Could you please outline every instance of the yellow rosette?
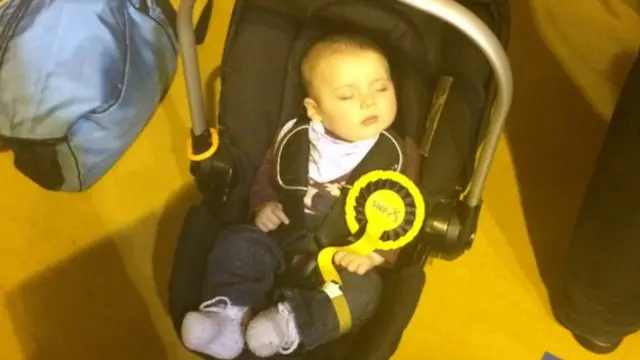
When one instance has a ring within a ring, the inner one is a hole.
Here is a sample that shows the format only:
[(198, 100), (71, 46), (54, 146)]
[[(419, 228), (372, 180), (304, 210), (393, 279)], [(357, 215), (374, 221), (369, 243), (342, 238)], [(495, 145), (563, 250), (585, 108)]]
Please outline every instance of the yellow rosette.
[(338, 250), (343, 250), (361, 255), (366, 255), (376, 250), (391, 250), (398, 249), (406, 245), (416, 237), (422, 226), (425, 215), (425, 204), (421, 192), (409, 178), (398, 172), (394, 171), (376, 170), (363, 175), (354, 185), (347, 195), (345, 212), (347, 225), (355, 241), (348, 246), (340, 247), (329, 247), (322, 250), (318, 257), (318, 266), (325, 282), (324, 289), (331, 299), (339, 319), (341, 333), (348, 331), (351, 327), (351, 314), (347, 303), (341, 289), (342, 281), (333, 262), (333, 257)]

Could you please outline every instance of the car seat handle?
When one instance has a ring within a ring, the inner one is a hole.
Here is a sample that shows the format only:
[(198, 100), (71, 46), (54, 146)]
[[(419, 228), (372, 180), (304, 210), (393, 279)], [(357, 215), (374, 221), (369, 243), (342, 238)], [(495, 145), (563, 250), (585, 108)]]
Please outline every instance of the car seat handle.
[(195, 4), (195, 0), (182, 0), (179, 5), (177, 20), (177, 34), (179, 42), (179, 46), (182, 57), (184, 75), (192, 126), (192, 131), (195, 136), (201, 135), (208, 130), (208, 126), (205, 116), (205, 111), (204, 100), (201, 81), (195, 35), (193, 28), (193, 13)]
[(506, 52), (498, 38), (484, 22), (472, 12), (461, 4), (453, 0), (397, 0), (403, 3), (436, 17), (456, 28), (473, 41), (480, 49), (488, 60), (496, 78), (497, 90), (496, 100), (491, 111), (491, 117), (479, 156), (465, 200), (472, 209), (481, 203), (482, 193), (511, 105), (513, 96), (513, 78), (510, 63)]

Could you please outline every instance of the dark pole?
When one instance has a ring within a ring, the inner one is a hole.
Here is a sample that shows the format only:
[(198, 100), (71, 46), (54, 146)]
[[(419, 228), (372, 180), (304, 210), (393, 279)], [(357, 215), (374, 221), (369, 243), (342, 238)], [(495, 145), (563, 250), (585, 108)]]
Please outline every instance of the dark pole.
[(583, 346), (594, 352), (605, 353), (615, 350), (624, 337), (640, 329), (640, 57), (638, 57), (627, 79), (615, 109), (584, 200), (571, 241), (563, 287), (562, 301), (556, 306), (555, 311), (560, 322), (569, 329)]

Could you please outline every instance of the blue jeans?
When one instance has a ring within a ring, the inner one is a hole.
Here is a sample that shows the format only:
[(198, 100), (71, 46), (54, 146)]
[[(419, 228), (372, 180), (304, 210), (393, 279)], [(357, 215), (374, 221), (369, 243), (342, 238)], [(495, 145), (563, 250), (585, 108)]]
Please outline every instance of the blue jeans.
[[(285, 254), (275, 241), (267, 234), (255, 227), (247, 225), (239, 225), (225, 229), (219, 234), (209, 255), (204, 290), (204, 301), (220, 296), (227, 297), (233, 305), (244, 306), (257, 310), (268, 307), (274, 303), (274, 287), (277, 279), (286, 271)], [(278, 289), (275, 293), (290, 305), (294, 313), (299, 335), (305, 351), (340, 337), (338, 320), (331, 301), (326, 293), (320, 290), (285, 288)], [(351, 310), (353, 328), (357, 329), (374, 315), (380, 301), (382, 290), (382, 281), (377, 271), (370, 271), (363, 276), (344, 271), (339, 271), (344, 283), (343, 292)]]

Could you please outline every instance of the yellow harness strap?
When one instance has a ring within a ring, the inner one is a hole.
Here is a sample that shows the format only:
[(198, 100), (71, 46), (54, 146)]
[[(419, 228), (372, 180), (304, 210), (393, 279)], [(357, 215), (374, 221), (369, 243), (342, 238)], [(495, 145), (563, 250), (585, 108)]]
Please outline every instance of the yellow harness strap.
[(346, 299), (340, 285), (334, 282), (327, 282), (323, 287), (323, 291), (328, 295), (331, 300), (338, 320), (340, 333), (343, 334), (349, 331), (352, 327), (352, 323), (351, 312), (348, 303)]
[(341, 334), (348, 332), (352, 326), (352, 321), (351, 312), (345, 297), (342, 291), (343, 282), (338, 272), (333, 263), (333, 257), (338, 250), (343, 250), (364, 255), (375, 251), (375, 240), (366, 235), (358, 241), (348, 246), (342, 247), (328, 247), (319, 252), (318, 259), (318, 265), (323, 278), (326, 282), (323, 289), (329, 296), (334, 306), (340, 327)]

